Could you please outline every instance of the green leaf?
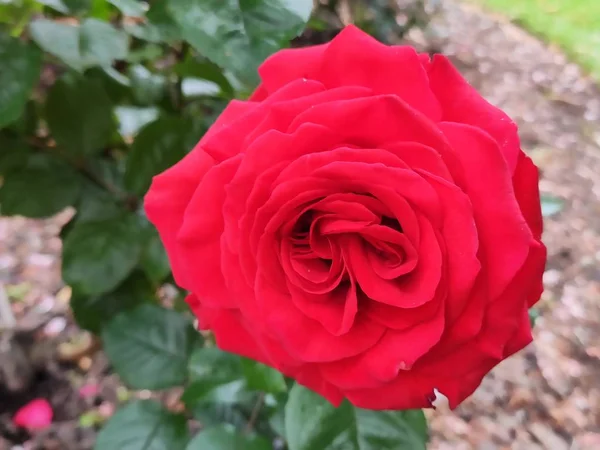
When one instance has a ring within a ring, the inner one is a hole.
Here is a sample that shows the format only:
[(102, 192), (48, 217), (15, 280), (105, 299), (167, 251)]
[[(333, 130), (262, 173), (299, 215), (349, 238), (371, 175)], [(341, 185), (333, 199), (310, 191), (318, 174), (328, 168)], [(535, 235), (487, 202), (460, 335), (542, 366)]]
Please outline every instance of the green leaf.
[(28, 161), (31, 153), (30, 147), (23, 141), (19, 139), (6, 136), (0, 134), (0, 175), (6, 175), (12, 172), (26, 167)]
[(3, 215), (22, 215), (27, 217), (42, 218), (51, 216), (76, 203), (81, 189), (81, 180), (78, 174), (69, 166), (57, 159), (44, 155), (36, 155), (28, 158), (25, 166), (6, 174), (0, 192), (0, 207)]
[(175, 73), (183, 77), (198, 78), (211, 81), (219, 86), (223, 92), (229, 96), (233, 96), (234, 90), (229, 81), (217, 65), (208, 60), (200, 59), (192, 55), (188, 55), (185, 60), (177, 64), (174, 68)]
[(234, 427), (230, 426), (219, 426), (210, 428), (202, 431), (196, 435), (188, 445), (186, 450), (272, 450), (272, 447), (268, 440), (258, 436), (249, 436), (236, 431)]
[(144, 250), (143, 250), (140, 264), (149, 279), (156, 283), (162, 282), (170, 273), (170, 264), (166, 252), (159, 235), (153, 227), (149, 231), (149, 237), (145, 244)]
[(128, 47), (128, 38), (126, 33), (118, 30), (108, 23), (95, 19), (90, 18), (83, 21), (81, 26), (70, 25), (46, 19), (38, 19), (30, 24), (30, 33), (33, 40), (45, 51), (55, 56), (74, 69), (81, 72), (86, 68), (96, 66), (109, 67), (115, 59), (126, 59)]
[(209, 381), (216, 384), (222, 384), (242, 378), (242, 369), (241, 360), (239, 356), (223, 351), (213, 347), (195, 349), (189, 361), (189, 378), (191, 382), (200, 381)]
[(68, 76), (64, 76), (55, 83), (49, 92), (46, 107), (46, 118), (52, 135), (60, 148), (73, 155), (89, 155), (102, 150), (109, 140), (114, 127), (111, 104), (99, 81), (95, 80)]
[(313, 0), (208, 0), (200, 2), (193, 0), (170, 0), (167, 7), (182, 30), (184, 38), (203, 55), (222, 67), (231, 70), (238, 76), (248, 83), (255, 83), (257, 79), (256, 69), (265, 57), (287, 44), (290, 39), (300, 34), (310, 15), (313, 5)]
[(81, 223), (76, 224), (64, 240), (63, 257), (63, 280), (72, 286), (74, 290), (82, 295), (100, 295), (111, 291), (128, 277), (140, 259), (143, 243), (143, 238), (140, 234), (138, 217), (129, 214), (124, 216), (113, 217), (108, 219)]
[(152, 286), (144, 275), (139, 272), (134, 272), (124, 283), (119, 286), (112, 292), (97, 296), (84, 296), (74, 291), (70, 304), (75, 318), (80, 327), (97, 334), (101, 331), (102, 327), (118, 314), (124, 311), (132, 310), (141, 304), (155, 301), (156, 297)]
[(143, 17), (147, 8), (146, 7), (146, 3), (136, 0), (108, 0), (111, 4), (118, 8), (125, 16), (136, 17)]
[(145, 107), (123, 106), (115, 107), (115, 112), (119, 125), (119, 133), (125, 138), (131, 138), (135, 136), (141, 128), (157, 119), (159, 115), (159, 109), (155, 107)]
[(94, 450), (184, 450), (189, 439), (189, 435), (185, 417), (168, 411), (157, 402), (149, 400), (132, 402), (116, 413), (98, 435)]
[(542, 215), (545, 217), (549, 217), (554, 215), (558, 213), (563, 210), (564, 204), (564, 200), (560, 199), (560, 198), (549, 195), (541, 195), (541, 201)]
[(141, 25), (125, 24), (124, 29), (133, 36), (139, 39), (149, 41), (147, 42), (161, 43), (165, 42), (171, 44), (176, 42), (182, 40), (182, 35), (177, 24), (167, 10), (166, 0), (165, 1), (153, 2), (146, 16), (147, 23)]
[(64, 14), (68, 14), (69, 13), (69, 9), (67, 5), (61, 0), (37, 0), (37, 2), (54, 10)]
[(83, 67), (91, 67), (95, 66), (110, 67), (113, 61), (126, 59), (129, 45), (128, 38), (126, 34), (118, 30), (108, 23), (95, 19), (86, 19), (82, 24), (80, 28), (79, 45)]
[(134, 310), (120, 314), (105, 327), (102, 334), (105, 350), (116, 371), (126, 384), (133, 388), (158, 390), (183, 384), (187, 377), (187, 363), (193, 348), (200, 335), (182, 314), (151, 305), (142, 305)]
[(241, 360), (243, 372), (245, 377), (248, 389), (276, 394), (287, 391), (287, 387), (284, 376), (279, 372), (277, 370), (252, 360), (245, 358)]
[(79, 201), (76, 206), (77, 214), (75, 221), (78, 223), (103, 220), (125, 215), (125, 211), (118, 205), (114, 196), (105, 190), (90, 182), (86, 182), (83, 186)]
[(4, 0), (0, 2), (0, 24), (5, 24), (2, 28), (9, 32), (11, 36), (16, 37), (20, 36), (28, 24), (34, 14), (41, 12), (42, 8), (35, 0)]
[(175, 117), (164, 117), (145, 126), (138, 134), (127, 156), (125, 179), (126, 187), (134, 193), (142, 195), (147, 191), (154, 176), (170, 167), (183, 158), (188, 150), (185, 140), (190, 128), (189, 122), (183, 118)]
[(135, 100), (139, 103), (145, 105), (155, 104), (160, 102), (166, 94), (166, 90), (167, 82), (164, 76), (152, 73), (147, 68), (142, 65), (134, 65), (129, 68), (129, 75)]
[(23, 112), (29, 96), (39, 78), (41, 69), (42, 55), (38, 49), (17, 39), (0, 34), (0, 59), (2, 66), (0, 73), (0, 128), (17, 120)]
[(289, 450), (311, 450), (317, 448), (321, 450), (391, 450), (426, 450), (427, 430), (424, 414), (420, 410), (398, 411), (373, 411), (356, 408), (346, 401), (336, 408), (319, 395), (297, 384), (291, 389), (285, 409), (285, 427)]

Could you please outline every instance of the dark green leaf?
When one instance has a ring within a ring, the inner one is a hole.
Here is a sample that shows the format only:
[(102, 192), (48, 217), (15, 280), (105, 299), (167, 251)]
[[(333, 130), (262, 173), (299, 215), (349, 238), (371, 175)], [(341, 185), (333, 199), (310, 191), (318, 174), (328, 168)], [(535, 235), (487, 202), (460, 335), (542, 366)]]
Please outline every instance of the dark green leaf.
[(49, 128), (59, 147), (72, 155), (89, 155), (103, 149), (109, 140), (114, 127), (111, 105), (98, 80), (87, 79), (64, 76), (55, 83), (49, 92), (46, 107), (46, 115)]
[(103, 220), (113, 218), (118, 216), (122, 216), (126, 213), (117, 203), (115, 197), (105, 190), (90, 182), (86, 182), (83, 186), (79, 201), (76, 206), (77, 211), (76, 222), (80, 223)]
[(285, 410), (285, 424), (287, 441), (290, 450), (310, 450), (314, 449), (327, 450), (339, 449), (352, 450), (426, 450), (427, 430), (425, 418), (422, 411), (372, 411), (355, 408), (346, 401), (336, 408), (319, 395), (297, 384), (291, 390)]
[(157, 119), (160, 111), (155, 107), (118, 106), (115, 110), (115, 114), (117, 117), (119, 125), (119, 133), (125, 138), (131, 138), (135, 136), (141, 128)]
[(138, 195), (143, 195), (149, 187), (153, 176), (165, 170), (183, 158), (188, 150), (184, 140), (189, 132), (190, 125), (188, 121), (177, 117), (170, 118), (164, 117), (147, 125), (140, 131), (131, 148), (127, 158), (125, 181), (127, 188)]
[(0, 71), (0, 128), (18, 119), (24, 110), (30, 93), (38, 81), (41, 69), (42, 55), (38, 49), (17, 39), (0, 34), (0, 59), (2, 67)]
[(114, 291), (109, 293), (98, 296), (85, 296), (81, 295), (76, 292), (72, 296), (70, 304), (75, 318), (79, 326), (83, 328), (98, 334), (103, 326), (119, 313), (130, 310), (141, 304), (154, 301), (156, 300), (153, 287), (142, 273), (134, 272), (129, 278)]
[(211, 81), (217, 84), (223, 92), (230, 96), (234, 95), (234, 90), (229, 81), (224, 75), (221, 69), (215, 64), (208, 60), (202, 60), (189, 54), (188, 57), (182, 62), (176, 65), (174, 69), (175, 73), (183, 77), (199, 78)]
[(168, 411), (161, 405), (154, 401), (146, 400), (132, 402), (116, 413), (98, 435), (94, 450), (184, 450), (189, 439), (189, 435), (185, 417)]
[(276, 394), (278, 393), (287, 391), (287, 388), (284, 376), (279, 372), (272, 368), (252, 360), (243, 358), (241, 362), (248, 389)]
[(188, 360), (196, 341), (200, 339), (200, 335), (182, 314), (151, 305), (142, 305), (134, 310), (120, 314), (105, 326), (102, 334), (105, 350), (116, 371), (128, 386), (137, 389), (162, 389), (183, 384), (187, 377)]
[(564, 204), (564, 200), (554, 196), (548, 195), (541, 195), (541, 201), (542, 215), (545, 217), (549, 217), (554, 215), (558, 213), (563, 210)]
[(209, 348), (200, 348), (195, 350), (192, 355), (189, 362), (189, 377), (190, 381), (209, 381), (215, 383), (222, 384), (242, 378), (242, 369), (241, 360), (239, 356), (226, 352), (222, 351), (214, 347)]
[(31, 151), (28, 145), (23, 141), (16, 138), (0, 135), (0, 175), (6, 175), (9, 173), (26, 167)]
[(158, 283), (162, 282), (170, 273), (170, 264), (166, 252), (158, 234), (153, 227), (149, 232), (150, 237), (145, 244), (141, 259), (141, 266), (146, 274), (153, 282)]
[(69, 9), (67, 5), (61, 0), (35, 0), (39, 3), (43, 5), (53, 9), (64, 14), (68, 14), (69, 13)]
[[(44, 155), (36, 155), (28, 158), (26, 165), (5, 175), (4, 182), (0, 190), (0, 206), (3, 215), (22, 215), (28, 217), (41, 218), (50, 216), (59, 212), (66, 207), (75, 204), (79, 196), (81, 187), (81, 180), (78, 174), (69, 166), (54, 158)], [(17, 161), (13, 158), (13, 164)]]
[(140, 234), (138, 218), (133, 215), (127, 215), (101, 220), (76, 224), (64, 241), (63, 256), (63, 278), (67, 284), (71, 285), (75, 291), (82, 295), (100, 295), (111, 291), (123, 281), (132, 271), (140, 259), (143, 243), (143, 238)]
[(118, 30), (108, 23), (95, 19), (87, 19), (79, 26), (70, 25), (45, 19), (38, 19), (30, 24), (30, 33), (32, 38), (42, 49), (58, 58), (77, 71), (82, 71), (89, 67), (98, 66), (109, 67), (115, 59), (123, 59), (127, 56), (128, 38), (126, 34)]
[(85, 76), (90, 79), (97, 80), (102, 86), (104, 91), (108, 96), (112, 104), (128, 103), (132, 100), (131, 83), (128, 77), (111, 67), (105, 68), (96, 67), (87, 70)]
[(195, 436), (188, 445), (186, 450), (272, 450), (271, 444), (264, 438), (257, 436), (249, 436), (236, 431), (234, 427), (230, 426), (220, 426), (203, 430)]
[(310, 15), (313, 5), (313, 0), (208, 0), (200, 2), (193, 0), (169, 0), (168, 9), (180, 27), (186, 40), (203, 55), (222, 67), (231, 70), (248, 83), (255, 83), (257, 79), (256, 69), (265, 57), (277, 50), (301, 32)]
[(116, 29), (108, 23), (95, 19), (86, 19), (82, 24), (80, 28), (79, 45), (83, 67), (91, 67), (95, 66), (108, 67), (112, 64), (114, 60), (121, 60), (127, 57), (128, 48), (129, 42), (126, 34)]
[(141, 65), (134, 65), (129, 68), (129, 75), (131, 82), (132, 90), (136, 101), (141, 104), (147, 105), (159, 103), (163, 99), (166, 94), (166, 87), (167, 83), (164, 76), (152, 73), (145, 67)]
[(146, 9), (146, 3), (136, 0), (107, 0), (112, 4), (120, 10), (125, 16), (136, 17), (143, 17), (145, 13)]

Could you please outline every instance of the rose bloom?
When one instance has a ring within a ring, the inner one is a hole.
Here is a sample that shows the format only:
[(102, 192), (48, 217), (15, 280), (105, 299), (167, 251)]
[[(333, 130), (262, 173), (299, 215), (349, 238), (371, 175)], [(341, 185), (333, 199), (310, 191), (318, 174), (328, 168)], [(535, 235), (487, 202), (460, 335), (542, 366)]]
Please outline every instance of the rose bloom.
[(248, 101), (232, 101), (199, 143), (181, 162), (155, 178), (145, 201), (147, 215), (158, 230), (166, 248), (177, 284), (190, 292), (187, 300), (203, 329), (212, 330), (219, 348), (271, 365), (337, 405), (346, 397), (355, 406), (372, 409), (401, 409), (431, 407), (435, 388), (447, 397), (452, 408), (470, 395), (494, 366), (532, 341), (528, 310), (541, 296), (546, 250), (541, 241), (542, 225), (537, 169), (520, 148), (516, 125), (499, 109), (489, 104), (470, 86), (444, 56), (419, 54), (409, 46), (385, 46), (351, 25), (327, 45), (280, 51), (266, 60), (259, 70), (262, 82)]

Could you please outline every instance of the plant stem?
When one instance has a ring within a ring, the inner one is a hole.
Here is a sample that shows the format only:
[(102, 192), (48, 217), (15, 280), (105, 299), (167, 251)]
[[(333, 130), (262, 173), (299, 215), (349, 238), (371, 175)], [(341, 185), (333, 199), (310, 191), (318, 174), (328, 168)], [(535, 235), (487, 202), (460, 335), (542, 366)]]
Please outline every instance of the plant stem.
[(264, 393), (260, 392), (253, 408), (244, 433), (249, 433), (253, 430), (255, 423), (258, 418), (261, 409), (264, 402)]

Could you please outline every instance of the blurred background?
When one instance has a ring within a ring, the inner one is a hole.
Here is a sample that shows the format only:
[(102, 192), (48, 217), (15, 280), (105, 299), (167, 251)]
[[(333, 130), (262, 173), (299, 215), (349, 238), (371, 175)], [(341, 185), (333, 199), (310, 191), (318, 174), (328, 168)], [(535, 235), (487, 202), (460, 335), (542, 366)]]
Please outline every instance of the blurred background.
[[(0, 343), (0, 449), (92, 449), (97, 432), (123, 401), (133, 396), (148, 398), (158, 395), (148, 390), (129, 390), (115, 373), (96, 336), (112, 312), (99, 309), (98, 303), (114, 301), (101, 296), (80, 296), (76, 290), (93, 292), (85, 282), (104, 284), (94, 265), (118, 233), (127, 237), (130, 230), (110, 229), (89, 240), (89, 235), (68, 237), (74, 222), (105, 214), (115, 205), (105, 198), (108, 191), (120, 206), (135, 211), (152, 175), (171, 165), (190, 149), (230, 99), (246, 97), (256, 84), (254, 66), (273, 49), (269, 40), (253, 54), (232, 41), (210, 42), (192, 32), (194, 27), (210, 26), (191, 9), (186, 27), (184, 8), (171, 17), (162, 2), (79, 0), (0, 0), (0, 279), (0, 309), (3, 325)], [(519, 124), (522, 145), (541, 170), (545, 235), (549, 257), (544, 279), (546, 290), (535, 311), (534, 343), (496, 368), (472, 397), (455, 411), (428, 411), (432, 450), (599, 450), (600, 446), (600, 94), (600, 0), (317, 0), (307, 28), (292, 43), (293, 47), (329, 41), (345, 24), (355, 23), (386, 43), (408, 43), (425, 52), (447, 54), (467, 78), (489, 101), (505, 110)], [(172, 283), (157, 239), (149, 230), (141, 261), (132, 261), (128, 280), (111, 280), (117, 289), (135, 282), (136, 271), (142, 271), (162, 303), (179, 307), (180, 294)], [(13, 425), (14, 413), (35, 398), (47, 398), (54, 412), (50, 428), (28, 432)], [(181, 392), (174, 389), (159, 394), (166, 407), (177, 410)], [(44, 158), (56, 148), (64, 149), (68, 166)], [(20, 157), (29, 151), (41, 153), (40, 160), (26, 166)], [(69, 250), (62, 267), (63, 238), (70, 239)], [(295, 35), (274, 35), (279, 42)], [(14, 148), (28, 148), (17, 157)], [(117, 302), (128, 302), (113, 292)], [(147, 230), (141, 222), (133, 229)], [(205, 52), (197, 52), (199, 39)]]

